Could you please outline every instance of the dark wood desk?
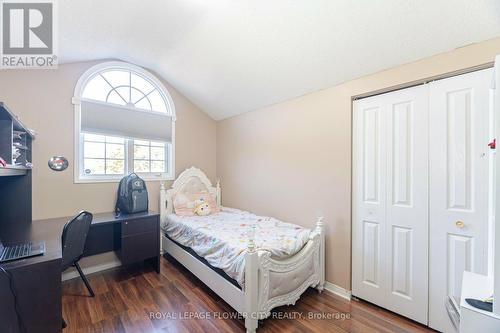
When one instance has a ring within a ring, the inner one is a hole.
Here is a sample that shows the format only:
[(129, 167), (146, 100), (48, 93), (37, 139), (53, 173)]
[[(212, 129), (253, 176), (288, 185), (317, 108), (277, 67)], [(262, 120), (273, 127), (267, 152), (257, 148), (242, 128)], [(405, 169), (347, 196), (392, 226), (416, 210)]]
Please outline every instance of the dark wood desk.
[[(9, 227), (3, 226), (0, 233), (0, 239), (7, 244), (29, 241), (45, 241), (46, 250), (45, 255), (1, 264), (0, 265), (12, 274), (17, 295), (18, 305), (24, 326), (27, 332), (45, 332), (52, 333), (61, 331), (61, 264), (62, 260), (61, 243), (61, 236), (63, 228), (69, 217), (33, 221), (29, 226), (22, 225), (18, 226), (13, 224)], [(160, 231), (159, 214), (151, 212), (117, 216), (112, 213), (95, 214), (88, 237), (84, 255), (88, 256), (111, 251), (116, 251), (123, 265), (146, 260), (151, 262), (159, 274), (160, 268), (160, 251), (159, 247)], [(0, 273), (0, 332), (19, 332), (14, 306), (14, 300), (6, 277)]]

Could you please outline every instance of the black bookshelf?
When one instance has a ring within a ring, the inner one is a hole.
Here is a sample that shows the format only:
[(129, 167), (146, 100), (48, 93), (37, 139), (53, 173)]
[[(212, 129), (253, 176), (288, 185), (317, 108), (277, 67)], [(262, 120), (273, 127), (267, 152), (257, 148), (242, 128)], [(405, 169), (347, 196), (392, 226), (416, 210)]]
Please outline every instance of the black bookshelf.
[[(0, 332), (31, 332), (44, 333), (61, 332), (62, 323), (61, 304), (61, 238), (62, 226), (53, 230), (48, 230), (45, 224), (32, 223), (32, 169), (28, 163), (32, 161), (32, 142), (35, 136), (4, 104), (0, 102), (0, 156), (9, 164), (5, 167), (0, 166), (0, 239), (5, 246), (32, 241), (44, 241), (46, 245), (46, 252), (41, 256), (8, 262), (0, 264), (8, 272), (9, 279), (5, 274), (0, 274)], [(18, 314), (24, 328), (19, 327)], [(15, 285), (15, 294), (11, 289), (11, 285)]]
[(3, 102), (0, 102), (0, 157), (6, 161), (7, 166), (3, 168), (0, 167), (0, 176), (13, 176), (26, 174), (30, 168), (27, 166), (32, 160), (32, 142), (34, 138), (32, 131), (21, 122), (9, 109)]
[(32, 215), (32, 174), (31, 170), (32, 154), (32, 142), (34, 139), (34, 133), (26, 126), (19, 119), (4, 103), (0, 102), (0, 156), (7, 164), (5, 167), (0, 164), (0, 191), (2, 194), (2, 200), (0, 200), (0, 238), (5, 230), (25, 226), (31, 223)]

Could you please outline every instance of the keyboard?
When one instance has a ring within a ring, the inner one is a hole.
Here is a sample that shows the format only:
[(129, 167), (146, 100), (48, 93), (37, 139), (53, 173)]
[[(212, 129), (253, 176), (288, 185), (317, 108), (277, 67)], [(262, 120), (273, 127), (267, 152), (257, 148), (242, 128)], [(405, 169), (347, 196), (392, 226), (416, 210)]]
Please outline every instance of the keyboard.
[(0, 261), (7, 261), (28, 256), (29, 256), (32, 250), (32, 244), (31, 242), (29, 243), (21, 244), (4, 248), (4, 250), (1, 256), (0, 257)]

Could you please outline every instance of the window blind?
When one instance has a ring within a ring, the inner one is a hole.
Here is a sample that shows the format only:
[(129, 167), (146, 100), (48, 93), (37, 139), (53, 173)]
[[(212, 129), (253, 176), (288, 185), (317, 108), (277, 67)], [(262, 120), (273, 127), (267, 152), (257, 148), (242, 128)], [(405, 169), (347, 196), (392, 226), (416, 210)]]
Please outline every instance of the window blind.
[(134, 139), (143, 139), (155, 141), (171, 142), (172, 138), (172, 117), (166, 114), (154, 113), (153, 112), (133, 110), (123, 107), (103, 104), (86, 101), (82, 101), (81, 106), (81, 131), (90, 133), (117, 136)]

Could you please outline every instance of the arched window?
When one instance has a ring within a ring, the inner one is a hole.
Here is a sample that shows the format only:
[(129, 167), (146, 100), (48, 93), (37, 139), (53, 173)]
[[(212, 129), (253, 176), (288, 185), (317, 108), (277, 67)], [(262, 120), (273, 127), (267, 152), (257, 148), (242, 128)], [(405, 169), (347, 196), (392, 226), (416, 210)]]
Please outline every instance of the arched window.
[(113, 181), (118, 180), (125, 175), (134, 172), (144, 178), (168, 180), (174, 177), (174, 153), (175, 109), (171, 97), (160, 81), (147, 71), (137, 66), (123, 62), (107, 62), (92, 67), (81, 76), (76, 86), (73, 101), (75, 108), (75, 182)]

